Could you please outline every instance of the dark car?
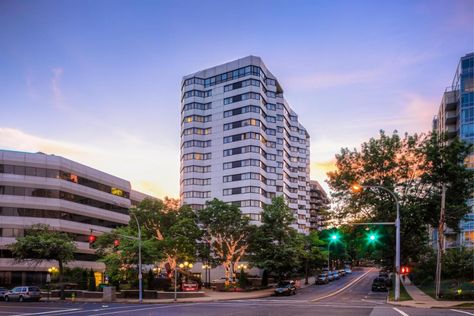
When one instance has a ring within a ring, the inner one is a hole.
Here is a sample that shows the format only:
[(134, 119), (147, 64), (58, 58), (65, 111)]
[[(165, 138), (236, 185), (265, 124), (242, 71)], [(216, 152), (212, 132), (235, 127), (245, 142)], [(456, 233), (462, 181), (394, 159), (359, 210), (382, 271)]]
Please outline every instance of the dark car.
[(28, 300), (37, 301), (39, 301), (41, 297), (40, 289), (38, 287), (34, 286), (19, 286), (21, 287), (16, 287), (11, 290), (6, 292), (4, 295), (4, 300), (8, 302), (8, 301), (12, 301), (15, 300), (21, 302)]
[(278, 283), (274, 291), (275, 295), (295, 295), (296, 293), (296, 289), (295, 282), (293, 281), (283, 281)]
[(372, 285), (372, 290), (373, 292), (377, 292), (381, 291), (382, 292), (386, 292), (387, 290), (386, 279), (384, 278), (378, 277), (374, 279)]
[(333, 271), (332, 274), (333, 272), (333, 276), (335, 280), (336, 280), (340, 279), (340, 275), (339, 275), (338, 271)]
[(331, 282), (335, 280), (333, 272), (328, 272), (328, 280)]
[(321, 273), (321, 275), (320, 273), (316, 279), (316, 282), (314, 283), (319, 284), (325, 284), (329, 283), (329, 278), (327, 273)]
[(8, 290), (7, 288), (1, 287), (0, 288), (0, 300), (4, 300), (4, 295)]

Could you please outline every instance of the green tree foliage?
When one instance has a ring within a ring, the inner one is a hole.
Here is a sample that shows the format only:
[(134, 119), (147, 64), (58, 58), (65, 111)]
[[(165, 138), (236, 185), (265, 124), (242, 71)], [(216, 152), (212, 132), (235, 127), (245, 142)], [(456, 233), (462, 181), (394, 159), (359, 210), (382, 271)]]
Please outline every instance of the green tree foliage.
[(304, 263), (305, 267), (305, 271), (306, 283), (308, 282), (308, 278), (310, 274), (315, 272), (318, 268), (322, 268), (327, 261), (327, 254), (322, 248), (327, 244), (319, 238), (319, 233), (316, 231), (311, 231), (310, 234), (303, 237), (304, 241), (304, 249), (302, 253), (302, 259)]
[(280, 196), (273, 199), (271, 204), (265, 206), (261, 214), (262, 218), (262, 224), (256, 231), (252, 244), (252, 254), (251, 259), (254, 264), (259, 267), (269, 271), (269, 273), (275, 274), (280, 280), (289, 275), (294, 271), (301, 267), (301, 260), (304, 255), (304, 237), (289, 225), (294, 223), (295, 219), (291, 210), (285, 202), (283, 197)]
[(249, 246), (249, 241), (254, 227), (250, 225), (248, 217), (242, 215), (238, 207), (234, 205), (228, 204), (216, 198), (211, 201), (207, 201), (205, 209), (199, 211), (199, 219), (204, 231), (204, 237), (210, 245), (211, 251), (211, 256), (220, 264), (222, 264), (225, 270), (225, 275), (228, 280), (231, 276), (231, 273), (235, 270), (239, 262), (246, 253)]
[[(342, 148), (340, 154), (336, 155), (336, 171), (328, 173), (329, 178), (328, 183), (332, 190), (336, 209), (336, 217), (342, 221), (379, 222), (395, 221), (396, 210), (393, 198), (385, 191), (374, 189), (367, 189), (357, 194), (351, 192), (351, 185), (355, 183), (384, 186), (398, 195), (401, 207), (401, 252), (403, 261), (419, 259), (421, 255), (427, 251), (427, 224), (437, 225), (439, 218), (440, 191), (442, 181), (448, 186), (446, 214), (449, 226), (456, 229), (459, 221), (468, 211), (465, 201), (474, 188), (473, 173), (462, 166), (470, 148), (457, 140), (447, 143), (436, 134), (405, 136), (401, 138), (396, 132), (389, 136), (382, 131), (378, 138), (373, 138), (362, 144), (360, 149)], [(389, 262), (393, 262), (394, 234), (388, 237), (386, 248), (381, 249)]]
[[(142, 236), (142, 264), (153, 264), (161, 260), (165, 260), (169, 275), (172, 275), (178, 260), (194, 261), (196, 255), (197, 243), (201, 236), (201, 232), (198, 226), (197, 215), (187, 206), (183, 206), (177, 209), (171, 209), (176, 203), (164, 203), (158, 200), (152, 200), (144, 199), (137, 208), (131, 210), (140, 224)], [(101, 235), (97, 240), (98, 253), (106, 266), (106, 272), (112, 282), (116, 283), (127, 277), (127, 270), (138, 263), (138, 241), (122, 236), (138, 236), (138, 230), (136, 220), (132, 215), (128, 226), (118, 228), (109, 233)], [(120, 245), (114, 249), (113, 244), (114, 239), (120, 239)]]
[(19, 237), (15, 243), (8, 245), (8, 247), (12, 252), (13, 257), (19, 261), (26, 261), (31, 260), (39, 262), (46, 260), (55, 260), (58, 262), (59, 274), (59, 282), (63, 283), (64, 265), (74, 259), (74, 254), (76, 247), (71, 237), (66, 233), (55, 231), (51, 229), (48, 225), (39, 224), (37, 225), (32, 225), (31, 228), (26, 231), (24, 237)]

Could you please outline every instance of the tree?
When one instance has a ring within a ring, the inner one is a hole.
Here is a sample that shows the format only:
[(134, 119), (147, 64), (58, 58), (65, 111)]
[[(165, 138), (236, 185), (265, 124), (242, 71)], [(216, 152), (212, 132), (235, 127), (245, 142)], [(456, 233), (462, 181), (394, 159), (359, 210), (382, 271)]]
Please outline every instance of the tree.
[(198, 212), (199, 216), (199, 220), (202, 225), (204, 233), (204, 237), (211, 247), (211, 254), (217, 262), (223, 265), (225, 272), (225, 276), (228, 281), (232, 273), (234, 273), (237, 265), (246, 253), (249, 246), (249, 241), (253, 228), (248, 217), (242, 215), (238, 207), (234, 205), (224, 203), (222, 200), (214, 199), (211, 201), (206, 202), (206, 207)]
[(88, 291), (96, 291), (96, 283), (94, 271), (91, 269), (90, 268), (88, 279)]
[[(183, 206), (177, 209), (170, 209), (160, 200), (145, 199), (135, 208), (129, 211), (136, 216), (141, 228), (142, 238), (142, 262), (146, 264), (153, 264), (161, 260), (165, 261), (169, 276), (172, 276), (178, 260), (194, 261), (196, 255), (197, 243), (201, 237), (201, 232), (198, 225), (197, 216), (188, 206)], [(132, 216), (128, 226), (118, 228), (97, 238), (96, 244), (98, 248), (98, 254), (106, 265), (106, 272), (113, 283), (117, 285), (127, 274), (128, 267), (136, 266), (138, 259), (138, 241), (122, 236), (137, 236), (138, 232), (136, 220)], [(113, 247), (114, 239), (120, 239), (119, 247)], [(167, 203), (172, 206), (177, 203)]]
[(305, 263), (305, 284), (308, 284), (308, 279), (310, 272), (312, 272), (317, 268), (323, 266), (327, 259), (327, 254), (320, 249), (325, 245), (325, 242), (319, 239), (319, 233), (316, 231), (311, 231), (309, 235), (304, 236), (304, 249), (302, 257)]
[[(362, 144), (360, 150), (343, 148), (336, 158), (336, 171), (328, 173), (329, 178), (328, 183), (333, 192), (332, 196), (336, 206), (336, 217), (343, 221), (382, 222), (394, 221), (396, 214), (393, 198), (386, 192), (374, 189), (365, 190), (357, 195), (349, 190), (354, 183), (383, 186), (397, 194), (400, 202), (401, 232), (401, 252), (403, 261), (418, 260), (428, 249), (427, 242), (428, 236), (426, 223), (436, 226), (439, 220), (440, 186), (442, 181), (449, 186), (446, 213), (449, 220), (448, 225), (456, 230), (460, 219), (467, 213), (468, 209), (465, 202), (473, 188), (473, 173), (463, 166), (463, 162), (469, 151), (469, 146), (456, 140), (448, 144), (439, 140), (436, 134), (406, 136), (402, 138), (395, 132), (389, 137), (382, 130), (378, 138), (373, 138)], [(395, 243), (393, 233), (387, 239), (387, 247), (380, 249), (391, 264), (394, 255), (392, 250)]]
[[(76, 247), (72, 238), (66, 233), (52, 230), (48, 225), (40, 224), (32, 225), (31, 228), (26, 231), (24, 237), (19, 237), (16, 242), (7, 246), (12, 252), (13, 257), (19, 261), (25, 261), (32, 260), (39, 263), (45, 260), (55, 260), (58, 262), (59, 274), (59, 283), (63, 282), (64, 265), (73, 260)], [(61, 299), (65, 299), (63, 288), (61, 285)]]
[(291, 272), (300, 268), (304, 250), (304, 237), (291, 227), (295, 220), (293, 213), (284, 200), (283, 196), (274, 197), (271, 204), (265, 206), (261, 214), (262, 218), (262, 225), (258, 227), (252, 242), (251, 261), (257, 266), (277, 275), (279, 280), (291, 273)]

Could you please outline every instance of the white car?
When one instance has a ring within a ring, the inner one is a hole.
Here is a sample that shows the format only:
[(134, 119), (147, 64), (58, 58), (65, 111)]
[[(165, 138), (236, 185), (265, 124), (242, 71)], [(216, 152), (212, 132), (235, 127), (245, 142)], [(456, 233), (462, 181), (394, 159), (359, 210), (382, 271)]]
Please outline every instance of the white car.
[(349, 267), (345, 267), (347, 268), (344, 268), (345, 273), (347, 274), (351, 274), (352, 272), (352, 271)]

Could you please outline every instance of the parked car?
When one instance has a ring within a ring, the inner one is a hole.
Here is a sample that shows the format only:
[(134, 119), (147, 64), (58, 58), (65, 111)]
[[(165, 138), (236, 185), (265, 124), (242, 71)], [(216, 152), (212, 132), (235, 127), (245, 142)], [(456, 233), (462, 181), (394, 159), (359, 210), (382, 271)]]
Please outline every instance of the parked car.
[(321, 275), (320, 273), (316, 279), (316, 284), (325, 284), (329, 283), (328, 273), (321, 273)]
[(41, 297), (40, 289), (38, 287), (34, 286), (19, 286), (21, 287), (16, 287), (11, 290), (6, 292), (4, 295), (4, 299), (6, 302), (16, 300), (22, 302), (28, 300), (39, 301)]
[(185, 292), (188, 291), (197, 291), (199, 288), (199, 286), (197, 282), (196, 282), (188, 281), (190, 282), (186, 282), (182, 283), (181, 288), (181, 290)]
[(344, 270), (346, 274), (351, 274), (352, 272), (351, 268), (349, 267), (345, 267)]
[(333, 271), (333, 275), (335, 280), (341, 279), (340, 278), (340, 276), (338, 272), (337, 271)]
[(0, 288), (0, 299), (3, 300), (4, 300), (4, 295), (8, 290), (7, 288), (1, 287)]
[(345, 272), (344, 269), (340, 269), (338, 272), (340, 276), (343, 276), (341, 277), (345, 276)]
[(335, 280), (333, 272), (328, 272), (328, 278), (329, 282), (330, 282)]
[(374, 279), (372, 285), (372, 291), (375, 292), (381, 291), (385, 292), (387, 291), (386, 280), (385, 278), (378, 277)]
[(293, 281), (283, 281), (278, 283), (274, 291), (275, 295), (295, 295), (296, 293), (296, 289), (295, 282)]

